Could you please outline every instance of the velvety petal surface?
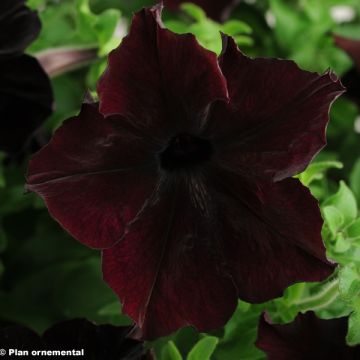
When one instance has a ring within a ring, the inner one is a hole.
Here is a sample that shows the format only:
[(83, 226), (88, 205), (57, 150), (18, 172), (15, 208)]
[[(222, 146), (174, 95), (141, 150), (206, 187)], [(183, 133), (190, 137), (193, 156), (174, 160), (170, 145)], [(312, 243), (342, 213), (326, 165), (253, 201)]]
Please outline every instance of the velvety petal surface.
[(229, 104), (218, 103), (214, 110), (210, 119), (205, 133), (217, 144), (218, 149), (217, 153), (218, 159), (223, 165), (244, 175), (270, 178), (280, 180), (303, 171), (314, 156), (326, 144), (325, 129), (329, 119), (328, 113), (330, 105), (344, 90), (339, 80), (330, 71), (322, 75), (301, 70), (293, 61), (284, 60), (259, 58), (251, 59), (242, 54), (238, 49), (232, 38), (224, 37), (224, 50), (219, 62), (227, 81), (231, 101)]
[(57, 130), (51, 142), (33, 157), (30, 163), (27, 181), (27, 188), (39, 194), (44, 199), (51, 214), (62, 226), (81, 242), (95, 248), (105, 248), (112, 245), (120, 239), (127, 223), (135, 217), (154, 190), (157, 182), (157, 165), (153, 154), (157, 145), (147, 141), (144, 137), (131, 130), (131, 126), (122, 118), (104, 119), (99, 113), (96, 105), (84, 104), (80, 115), (68, 120)]
[(211, 202), (211, 196), (207, 192), (204, 180), (198, 177), (188, 176), (182, 179), (165, 179), (158, 192), (144, 212), (140, 220), (132, 224), (124, 238), (115, 247), (103, 251), (103, 271), (105, 280), (119, 296), (123, 305), (123, 311), (132, 317), (140, 328), (145, 339), (151, 339), (168, 334), (183, 326), (193, 325), (200, 331), (204, 331), (219, 328), (229, 319), (237, 304), (237, 292), (224, 261), (221, 245), (221, 228), (217, 225), (216, 209)]
[(41, 24), (36, 12), (30, 10), (25, 4), (25, 0), (1, 0), (0, 5), (0, 61), (6, 58), (18, 55), (20, 55), (25, 49), (37, 36), (41, 28)]
[(161, 5), (148, 9), (144, 9), (135, 15), (132, 24), (129, 35), (124, 39), (119, 47), (110, 53), (108, 67), (97, 86), (100, 98), (100, 111), (106, 116), (117, 114), (127, 117), (135, 126), (154, 137), (159, 138), (184, 131), (199, 132), (209, 108), (210, 103), (218, 99), (227, 99), (226, 82), (220, 71), (215, 54), (202, 48), (192, 34), (178, 35), (162, 28), (161, 18)]
[(103, 251), (103, 277), (118, 295), (123, 304), (123, 309), (140, 327), (145, 339), (151, 339), (168, 334), (182, 326), (193, 325), (201, 331), (207, 331), (223, 326), (230, 317), (238, 297), (246, 301), (258, 303), (280, 296), (288, 285), (302, 281), (322, 281), (333, 272), (333, 266), (328, 263), (320, 234), (322, 221), (316, 201), (298, 180), (290, 179), (277, 183), (267, 182), (252, 184), (230, 173), (209, 167), (206, 172), (163, 180), (158, 192), (145, 209), (140, 219), (131, 225), (123, 239), (114, 247)]
[(285, 360), (292, 359), (296, 360), (321, 359), (331, 359), (354, 360), (360, 358), (360, 346), (352, 347), (347, 346), (345, 338), (347, 331), (347, 318), (342, 318), (327, 320), (318, 319), (312, 311), (305, 314), (299, 314), (293, 323), (283, 325), (271, 324), (264, 315), (260, 320), (256, 345), (265, 352), (268, 360)]
[(227, 19), (231, 11), (235, 6), (235, 5), (241, 1), (237, 0), (193, 0), (189, 1), (183, 0), (163, 0), (166, 7), (172, 10), (178, 10), (182, 3), (191, 2), (201, 7), (207, 14), (210, 17), (217, 21), (223, 21)]
[(317, 202), (306, 188), (296, 179), (288, 179), (278, 182), (249, 182), (230, 172), (218, 170), (209, 175), (212, 180), (212, 193), (217, 204), (221, 227), (219, 231), (222, 237), (222, 243), (226, 260), (239, 292), (239, 298), (252, 303), (260, 303), (281, 296), (286, 287), (296, 282), (311, 281), (321, 281), (327, 278), (333, 271), (333, 266), (327, 261), (321, 236), (322, 220)]
[(50, 81), (41, 67), (35, 59), (27, 55), (23, 55), (12, 59), (2, 62), (0, 68), (0, 149), (13, 154), (19, 151), (24, 147), (25, 143), (32, 134), (52, 112), (53, 95)]

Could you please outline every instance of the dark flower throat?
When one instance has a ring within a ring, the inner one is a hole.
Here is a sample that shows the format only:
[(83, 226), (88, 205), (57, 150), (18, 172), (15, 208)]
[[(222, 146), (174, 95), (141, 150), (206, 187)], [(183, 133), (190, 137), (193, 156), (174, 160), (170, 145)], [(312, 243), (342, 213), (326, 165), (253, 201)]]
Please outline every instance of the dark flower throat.
[(208, 140), (188, 134), (180, 134), (172, 138), (165, 150), (160, 155), (160, 163), (163, 170), (172, 171), (179, 169), (189, 168), (200, 164), (209, 160), (214, 150), (212, 144)]

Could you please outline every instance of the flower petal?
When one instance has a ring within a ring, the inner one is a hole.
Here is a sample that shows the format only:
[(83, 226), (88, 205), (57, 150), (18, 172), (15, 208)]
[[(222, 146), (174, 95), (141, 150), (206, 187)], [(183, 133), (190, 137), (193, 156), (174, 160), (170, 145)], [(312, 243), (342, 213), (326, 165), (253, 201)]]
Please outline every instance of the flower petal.
[(112, 245), (119, 240), (127, 223), (135, 217), (155, 188), (157, 180), (157, 167), (154, 156), (156, 145), (145, 141), (142, 136), (136, 134), (126, 127), (125, 119), (104, 119), (98, 112), (96, 105), (84, 105), (79, 116), (68, 120), (62, 126), (55, 134), (51, 142), (32, 158), (30, 163), (27, 188), (43, 197), (52, 216), (68, 231), (81, 242), (95, 248), (104, 248)]
[(354, 63), (359, 72), (360, 70), (360, 40), (358, 39), (354, 39), (343, 37), (338, 35), (334, 35), (334, 40), (337, 46), (344, 50), (352, 59)]
[(356, 103), (360, 108), (360, 40), (353, 39), (349, 38), (345, 38), (337, 35), (334, 36), (335, 43), (351, 57), (354, 63), (354, 67), (344, 74), (341, 79), (346, 88), (346, 96)]
[(182, 3), (191, 2), (201, 7), (207, 14), (210, 17), (217, 21), (225, 21), (228, 17), (231, 11), (239, 1), (239, 0), (191, 0), (192, 1), (184, 0), (164, 0), (165, 6), (172, 10), (178, 10)]
[(206, 132), (218, 146), (219, 162), (231, 169), (250, 176), (271, 177), (277, 181), (303, 171), (313, 157), (326, 144), (325, 129), (329, 119), (328, 114), (330, 105), (344, 90), (339, 80), (330, 72), (323, 75), (300, 70), (294, 62), (285, 60), (259, 58), (252, 60), (241, 53), (232, 38), (224, 38), (224, 50), (220, 60), (220, 65), (228, 83), (228, 87), (231, 100), (228, 105), (219, 102), (213, 113)]
[(123, 311), (134, 319), (141, 329), (144, 339), (151, 339), (168, 334), (183, 326), (194, 325), (200, 332), (217, 328), (225, 324), (235, 309), (237, 301), (237, 291), (223, 261), (220, 241), (222, 236), (212, 213), (212, 206), (202, 182), (197, 178), (190, 177), (182, 180), (167, 180), (149, 206), (143, 213), (140, 221), (134, 223), (121, 241), (114, 248), (103, 250), (103, 267), (104, 279), (118, 295), (123, 304)]
[(50, 81), (43, 70), (35, 59), (27, 55), (23, 55), (1, 63), (0, 84), (0, 110), (1, 114), (0, 127), (0, 149), (10, 153), (15, 153), (23, 148), (26, 141), (31, 135), (37, 127), (41, 125), (52, 112), (53, 96)]
[(260, 303), (281, 296), (285, 288), (294, 283), (305, 281), (322, 281), (333, 272), (333, 266), (326, 260), (325, 251), (321, 236), (322, 220), (317, 202), (306, 188), (296, 179), (287, 179), (277, 183), (269, 182), (250, 183), (226, 171), (222, 171), (213, 177), (214, 188), (221, 217), (223, 242), (225, 258), (231, 270), (232, 275), (239, 291), (239, 298), (252, 303)]
[(202, 48), (192, 34), (178, 35), (163, 28), (161, 22), (161, 5), (148, 9), (144, 9), (135, 15), (131, 27), (130, 33), (123, 41), (121, 45), (110, 54), (108, 68), (99, 82), (98, 89), (100, 100), (100, 111), (106, 116), (114, 114), (120, 114), (126, 117), (140, 129), (145, 129), (154, 136), (161, 138), (165, 135), (192, 129), (196, 132), (202, 125), (204, 117), (207, 113), (210, 103), (218, 99), (227, 99), (226, 82), (219, 68), (215, 54)]
[(0, 60), (18, 55), (20, 55), (26, 48), (39, 34), (41, 27), (40, 21), (36, 12), (32, 11), (24, 4), (26, 0), (1, 0), (0, 5)]
[(347, 317), (328, 320), (318, 319), (312, 311), (305, 314), (299, 314), (293, 323), (280, 325), (269, 323), (264, 315), (260, 320), (258, 334), (258, 338), (256, 342), (257, 347), (265, 352), (268, 360), (285, 360), (292, 359), (296, 360), (315, 359), (357, 359), (360, 355), (360, 346), (354, 347), (347, 346), (345, 338), (347, 330)]

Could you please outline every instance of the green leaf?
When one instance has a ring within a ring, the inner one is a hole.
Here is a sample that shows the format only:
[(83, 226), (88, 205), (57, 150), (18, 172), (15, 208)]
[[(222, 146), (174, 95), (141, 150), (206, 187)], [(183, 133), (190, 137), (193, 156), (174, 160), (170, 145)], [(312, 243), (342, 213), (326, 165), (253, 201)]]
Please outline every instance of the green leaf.
[(358, 218), (346, 228), (346, 233), (349, 238), (358, 238), (360, 235), (360, 218)]
[(317, 180), (321, 180), (324, 176), (327, 170), (334, 168), (339, 169), (343, 168), (343, 164), (341, 162), (335, 161), (323, 161), (321, 162), (315, 162), (310, 164), (305, 171), (298, 176), (300, 180), (305, 186), (309, 186), (313, 181)]
[(207, 336), (203, 338), (192, 348), (187, 357), (187, 360), (209, 360), (211, 356), (215, 350), (217, 345), (219, 341), (218, 338), (211, 336)]
[(117, 10), (113, 9), (109, 9), (98, 16), (97, 21), (95, 25), (99, 46), (99, 55), (104, 56), (108, 54), (112, 49), (119, 45), (120, 39), (113, 38), (118, 22), (119, 22), (121, 13)]
[(190, 32), (196, 36), (200, 44), (206, 48), (220, 55), (222, 48), (222, 43), (220, 35), (220, 31), (233, 36), (235, 40), (239, 45), (241, 44), (252, 45), (253, 41), (250, 37), (245, 35), (253, 32), (250, 26), (242, 21), (236, 20), (231, 20), (224, 24), (218, 23), (208, 18), (203, 13), (202, 9), (200, 13), (196, 13), (198, 7), (192, 4), (184, 4), (185, 8), (191, 12), (192, 22), (181, 20), (166, 20), (165, 23), (166, 27), (175, 32), (182, 34)]
[(281, 46), (288, 49), (292, 49), (297, 44), (294, 44), (294, 39), (296, 39), (298, 34), (305, 30), (308, 25), (308, 21), (298, 13), (293, 10), (295, 9), (291, 7), (289, 3), (282, 0), (270, 0), (270, 7), (271, 11), (276, 18), (275, 33)]
[(336, 235), (335, 242), (335, 243), (333, 247), (335, 252), (338, 253), (344, 253), (348, 251), (350, 249), (351, 245), (351, 241), (342, 234), (344, 233), (339, 233)]
[(108, 304), (98, 310), (98, 315), (107, 322), (118, 325), (119, 326), (129, 326), (133, 323), (131, 319), (127, 316), (121, 314), (122, 309), (121, 304), (117, 301)]
[(360, 309), (355, 311), (349, 316), (348, 325), (348, 332), (346, 336), (346, 341), (348, 345), (352, 346), (359, 345), (360, 343)]
[(98, 311), (99, 314), (102, 315), (116, 315), (120, 313), (121, 311), (121, 304), (117, 301), (115, 301), (105, 306)]
[(174, 20), (170, 20), (166, 21), (166, 27), (173, 32), (180, 34), (182, 34), (186, 33), (189, 29), (188, 24), (185, 23), (180, 21)]
[(248, 34), (252, 33), (252, 28), (246, 23), (242, 21), (236, 20), (229, 20), (222, 25), (222, 31), (226, 34), (231, 36), (236, 35), (240, 33)]
[(342, 215), (344, 220), (344, 225), (348, 225), (356, 218), (357, 214), (357, 205), (355, 197), (353, 193), (343, 181), (341, 181), (340, 186), (337, 193), (333, 195), (323, 202), (323, 206), (332, 206), (336, 208)]
[(111, 321), (112, 324), (118, 325), (126, 323), (129, 324), (128, 318), (124, 318), (119, 311), (118, 316), (107, 316), (100, 311), (107, 305), (116, 302), (116, 296), (103, 281), (102, 277), (100, 259), (97, 257), (91, 257), (85, 261), (81, 261), (73, 270), (66, 273), (62, 278), (55, 296), (57, 305), (63, 312), (64, 316), (71, 318), (84, 317), (97, 322), (107, 322)]
[(43, 30), (40, 34), (39, 38), (31, 45), (30, 52), (39, 52), (46, 49), (60, 47), (79, 47), (79, 46), (99, 48), (99, 55), (103, 56), (119, 43), (121, 39), (114, 40), (114, 36), (115, 30), (121, 15), (120, 11), (116, 9), (108, 9), (99, 14), (93, 13), (89, 4), (89, 0), (78, 0), (74, 1), (65, 0), (46, 6), (40, 14), (41, 19), (43, 26)]
[(169, 341), (163, 346), (161, 356), (161, 360), (181, 360), (183, 359), (181, 355), (174, 342), (173, 341)]
[(224, 328), (224, 334), (215, 350), (213, 358), (216, 360), (224, 360), (245, 359), (252, 360), (263, 359), (264, 357), (263, 353), (254, 345), (257, 337), (257, 327), (260, 315), (263, 310), (263, 305), (252, 305), (239, 300), (238, 306), (235, 312)]
[(357, 267), (353, 264), (349, 264), (349, 265), (342, 267), (339, 272), (339, 289), (341, 297), (345, 300), (350, 301), (354, 298), (359, 295), (360, 291), (360, 278), (359, 273)]
[(202, 8), (190, 2), (188, 3), (184, 3), (181, 5), (181, 9), (196, 21), (200, 22), (205, 19), (206, 19), (206, 14)]
[(344, 222), (344, 218), (340, 211), (334, 206), (325, 206), (322, 210), (326, 222), (333, 236), (337, 234), (338, 230), (343, 226)]

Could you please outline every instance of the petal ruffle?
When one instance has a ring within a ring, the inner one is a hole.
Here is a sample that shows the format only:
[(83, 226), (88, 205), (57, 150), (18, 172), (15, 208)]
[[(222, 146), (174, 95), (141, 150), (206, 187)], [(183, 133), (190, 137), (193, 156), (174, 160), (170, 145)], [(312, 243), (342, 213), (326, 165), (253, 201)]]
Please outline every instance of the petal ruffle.
[(68, 231), (81, 242), (95, 248), (105, 248), (110, 246), (120, 239), (127, 223), (135, 217), (156, 187), (158, 171), (154, 155), (156, 147), (153, 143), (147, 142), (142, 137), (125, 128), (125, 119), (104, 119), (98, 112), (96, 105), (84, 105), (79, 116), (68, 120), (58, 129), (50, 143), (34, 156), (30, 163), (27, 181), (27, 188), (43, 197), (52, 216)]
[(345, 90), (335, 75), (329, 72), (322, 75), (300, 70), (294, 62), (285, 60), (258, 58), (252, 60), (241, 53), (232, 38), (224, 38), (224, 50), (220, 60), (220, 65), (227, 80), (230, 98), (230, 104), (219, 103), (214, 110), (206, 132), (218, 146), (218, 159), (223, 165), (244, 175), (265, 177), (280, 180), (303, 171), (314, 156), (326, 144), (325, 129), (329, 119), (328, 115), (330, 104)]
[(227, 19), (231, 11), (236, 5), (240, 1), (238, 0), (191, 0), (192, 1), (184, 0), (164, 0), (165, 6), (172, 10), (178, 10), (182, 3), (191, 2), (201, 7), (207, 14), (210, 17), (217, 21), (223, 21)]
[(123, 40), (121, 45), (109, 55), (109, 65), (99, 82), (98, 89), (100, 100), (100, 111), (106, 116), (114, 114), (120, 114), (126, 117), (140, 129), (145, 129), (153, 136), (160, 138), (166, 135), (187, 131), (198, 132), (212, 102), (219, 99), (227, 100), (227, 93), (226, 82), (219, 68), (215, 54), (202, 48), (192, 34), (178, 35), (163, 28), (161, 22), (161, 5), (148, 9), (144, 9), (135, 15), (132, 24), (129, 35)]
[(325, 280), (333, 271), (333, 266), (327, 261), (321, 236), (322, 220), (317, 202), (306, 188), (296, 179), (287, 179), (277, 183), (269, 182), (250, 183), (226, 171), (222, 171), (213, 176), (213, 192), (216, 196), (221, 218), (223, 243), (225, 258), (238, 289), (240, 298), (251, 303), (260, 303), (281, 296), (285, 288), (294, 283), (306, 281), (312, 282)]
[(237, 301), (237, 291), (228, 272), (222, 256), (220, 230), (212, 213), (212, 205), (203, 183), (197, 179), (190, 177), (181, 181), (177, 180), (165, 182), (150, 205), (143, 213), (140, 221), (134, 223), (121, 241), (114, 247), (103, 251), (103, 267), (104, 279), (118, 295), (123, 304), (123, 311), (133, 318), (140, 328), (145, 339), (151, 339), (168, 334), (183, 326), (193, 325), (200, 331), (215, 329), (225, 324), (235, 309)]
[(0, 149), (13, 154), (21, 150), (24, 146), (26, 141), (32, 134), (46, 119), (52, 112), (53, 95), (50, 81), (36, 59), (26, 55), (1, 62), (0, 81), (0, 111), (1, 115), (0, 124)]
[(1, 0), (0, 5), (0, 60), (18, 55), (20, 55), (26, 48), (39, 34), (41, 28), (41, 24), (36, 12), (30, 10), (25, 4), (25, 0)]
[(285, 360), (292, 359), (296, 360), (319, 359), (340, 359), (344, 360), (357, 359), (360, 357), (360, 346), (352, 347), (347, 346), (345, 338), (347, 331), (347, 317), (328, 320), (318, 319), (312, 311), (305, 314), (299, 314), (293, 323), (287, 324), (270, 324), (264, 316), (260, 319), (257, 342), (256, 340), (256, 346), (265, 352), (268, 360)]

